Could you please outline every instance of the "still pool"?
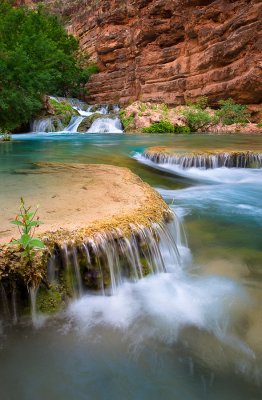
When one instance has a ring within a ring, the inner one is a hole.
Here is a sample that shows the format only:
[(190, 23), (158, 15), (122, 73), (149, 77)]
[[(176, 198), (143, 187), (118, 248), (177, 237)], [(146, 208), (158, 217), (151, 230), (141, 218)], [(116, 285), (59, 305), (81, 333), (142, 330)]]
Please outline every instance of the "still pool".
[(186, 233), (188, 250), (182, 270), (147, 277), (135, 283), (126, 282), (113, 297), (87, 294), (73, 302), (63, 313), (45, 321), (41, 328), (34, 329), (26, 316), (17, 325), (7, 325), (3, 318), (0, 325), (0, 387), (2, 400), (80, 400), (121, 399), (140, 400), (154, 399), (176, 400), (260, 400), (262, 396), (262, 212), (262, 169), (234, 169), (220, 168), (212, 170), (161, 168), (145, 162), (139, 155), (149, 146), (172, 145), (182, 150), (227, 149), (250, 149), (262, 152), (262, 137), (194, 135), (160, 136), (52, 134), (16, 135), (11, 143), (0, 143), (0, 217), (7, 213), (12, 218), (21, 195), (30, 201), (30, 193), (38, 194), (40, 179), (42, 189), (49, 184), (49, 176), (36, 173), (38, 162), (102, 163), (128, 167), (160, 192), (177, 215)]

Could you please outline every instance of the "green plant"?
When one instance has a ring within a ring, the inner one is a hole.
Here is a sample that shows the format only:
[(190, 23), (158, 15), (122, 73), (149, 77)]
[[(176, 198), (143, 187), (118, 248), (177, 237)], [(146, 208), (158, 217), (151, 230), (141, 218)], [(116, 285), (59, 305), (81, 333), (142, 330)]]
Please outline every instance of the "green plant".
[(257, 126), (261, 128), (262, 128), (262, 121), (258, 123)]
[(50, 14), (41, 6), (31, 9), (24, 7), (13, 7), (11, 1), (1, 0), (0, 5), (0, 105), (0, 126), (11, 131), (27, 122), (37, 114), (42, 108), (44, 94), (50, 94), (61, 96), (80, 96), (85, 90), (85, 85), (91, 74), (97, 72), (99, 68), (94, 64), (90, 64), (89, 60), (80, 55), (78, 41), (73, 36), (68, 34), (58, 17)]
[(10, 132), (6, 130), (4, 130), (4, 132), (3, 130), (1, 134), (0, 132), (1, 140), (7, 142), (12, 140), (12, 136)]
[(143, 128), (143, 132), (148, 133), (174, 133), (175, 131), (174, 125), (169, 121), (167, 120), (161, 120), (161, 121), (154, 123), (153, 123), (148, 127)]
[(35, 254), (35, 249), (43, 249), (45, 246), (42, 240), (34, 237), (35, 229), (39, 227), (40, 224), (44, 224), (39, 220), (39, 216), (35, 219), (38, 209), (38, 205), (35, 211), (31, 211), (31, 207), (26, 207), (23, 199), (21, 196), (20, 203), (20, 213), (18, 213), (15, 219), (10, 222), (17, 226), (20, 234), (20, 238), (16, 240), (12, 240), (11, 243), (13, 245), (20, 245), (23, 250), (22, 255), (25, 257), (28, 264), (32, 265), (33, 258)]
[(164, 113), (167, 114), (169, 110), (169, 108), (167, 104), (163, 103), (162, 105), (161, 103), (161, 108)]
[(247, 109), (245, 105), (243, 105), (235, 103), (233, 99), (230, 98), (226, 100), (221, 100), (219, 101), (220, 109), (216, 111), (216, 115), (219, 119), (224, 125), (230, 125), (238, 123), (240, 124), (244, 124), (249, 122), (250, 114)]
[(123, 126), (125, 130), (132, 129), (130, 128), (134, 127), (135, 119), (134, 113), (132, 113), (129, 115), (128, 116), (125, 110), (120, 110), (119, 115), (119, 117)]
[(188, 125), (191, 132), (195, 132), (199, 130), (202, 130), (209, 125), (215, 122), (214, 118), (206, 111), (204, 110), (192, 109), (188, 109), (183, 111), (183, 115), (187, 118)]
[(200, 110), (204, 110), (207, 106), (208, 102), (208, 97), (206, 96), (201, 96), (194, 101), (187, 101), (186, 104), (188, 107), (192, 107), (196, 108)]
[(147, 109), (147, 105), (144, 103), (140, 103), (139, 105), (139, 109), (142, 113), (146, 111)]
[(178, 133), (182, 133), (186, 134), (191, 133), (190, 127), (188, 126), (175, 126), (175, 131), (173, 132), (180, 134)]

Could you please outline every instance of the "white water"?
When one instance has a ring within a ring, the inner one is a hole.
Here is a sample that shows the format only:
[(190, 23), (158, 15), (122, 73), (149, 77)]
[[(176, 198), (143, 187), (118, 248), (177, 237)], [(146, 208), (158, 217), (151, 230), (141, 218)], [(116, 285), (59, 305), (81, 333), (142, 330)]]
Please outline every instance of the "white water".
[[(34, 120), (31, 125), (31, 132), (56, 132), (57, 129), (55, 125), (54, 124), (54, 119), (52, 118), (43, 118), (45, 119)], [(58, 126), (58, 130), (62, 130), (63, 128), (61, 121), (58, 119), (55, 120)]]
[(103, 118), (95, 120), (91, 126), (87, 133), (123, 133), (122, 126), (119, 118), (117, 117), (113, 119), (109, 118)]
[(132, 344), (136, 347), (141, 345), (150, 339), (156, 340), (171, 345), (181, 339), (180, 335), (184, 329), (193, 327), (211, 334), (222, 343), (252, 359), (254, 354), (234, 332), (234, 327), (244, 315), (248, 302), (248, 297), (244, 289), (238, 284), (231, 280), (217, 276), (205, 277), (197, 277), (190, 274), (189, 269), (191, 260), (189, 250), (185, 244), (180, 224), (173, 224), (171, 235), (176, 238), (180, 255), (180, 261), (178, 262), (176, 251), (172, 251), (172, 242), (162, 235), (159, 246), (161, 253), (162, 271), (135, 281), (121, 281), (118, 285), (114, 285), (114, 290), (111, 296), (99, 295), (85, 295), (71, 303), (67, 313), (72, 322), (81, 334), (91, 333), (92, 329), (101, 326), (119, 330), (131, 340)]
[(156, 169), (169, 172), (173, 174), (193, 180), (201, 182), (214, 183), (251, 183), (262, 182), (261, 176), (262, 170), (260, 169), (228, 168), (224, 167), (209, 169), (204, 169), (192, 167), (186, 169), (178, 165), (166, 163), (158, 164), (144, 157), (141, 153), (137, 153), (132, 157), (141, 163), (147, 165)]
[[(103, 115), (107, 115), (109, 112), (109, 105), (103, 105), (96, 107), (87, 104), (77, 99), (71, 98), (63, 98), (51, 96), (49, 98), (59, 102), (63, 101), (68, 103), (78, 112), (79, 116), (73, 116), (68, 126), (64, 127), (61, 121), (57, 119), (53, 118), (46, 118), (38, 120), (34, 120), (31, 125), (31, 132), (42, 133), (49, 133), (53, 132), (60, 133), (77, 133), (79, 126), (84, 119), (96, 113)], [(102, 118), (95, 121), (94, 122), (88, 131), (88, 133), (123, 133), (122, 126), (120, 120), (117, 115), (120, 109), (118, 105), (113, 105), (113, 113), (117, 116), (114, 118)], [(54, 124), (54, 120), (56, 121), (56, 125)]]
[(149, 276), (135, 283), (127, 282), (120, 286), (116, 294), (110, 297), (102, 296), (85, 296), (71, 304), (68, 311), (69, 316), (75, 322), (82, 333), (86, 333), (95, 326), (108, 326), (115, 329), (120, 329), (133, 338), (132, 339), (136, 346), (149, 339), (156, 339), (168, 344), (173, 344), (177, 341), (182, 330), (187, 327), (194, 327), (211, 333), (221, 341), (248, 354), (253, 358), (253, 353), (232, 332), (235, 322), (239, 320), (243, 314), (243, 307), (246, 307), (247, 297), (244, 290), (235, 283), (227, 279), (216, 277), (194, 278), (184, 274), (179, 275), (170, 273)]
[(77, 132), (79, 126), (84, 119), (86, 117), (82, 116), (73, 116), (68, 126), (63, 129), (64, 132), (69, 132), (73, 133)]

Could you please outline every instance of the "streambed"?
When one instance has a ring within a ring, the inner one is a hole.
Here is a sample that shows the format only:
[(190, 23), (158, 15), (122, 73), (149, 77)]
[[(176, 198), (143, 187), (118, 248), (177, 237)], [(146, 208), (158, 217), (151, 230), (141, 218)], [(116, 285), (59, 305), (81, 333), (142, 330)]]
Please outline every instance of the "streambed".
[(114, 295), (109, 297), (88, 294), (74, 301), (65, 313), (47, 321), (38, 330), (32, 327), (29, 318), (25, 318), (17, 325), (8, 325), (2, 320), (0, 341), (1, 391), (3, 398), (10, 399), (125, 399), (175, 399), (262, 399), (262, 313), (260, 308), (262, 288), (262, 207), (262, 170), (221, 168), (212, 170), (161, 168), (144, 163), (139, 156), (148, 146), (172, 145), (184, 150), (215, 148), (251, 148), (262, 152), (262, 138), (244, 136), (153, 136), (49, 134), (33, 135), (15, 136), (14, 142), (0, 144), (0, 204), (5, 213), (15, 209), (21, 195), (30, 201), (30, 195), (37, 193), (40, 178), (48, 186), (48, 176), (33, 174), (35, 162), (103, 163), (128, 167), (160, 192), (180, 218), (187, 235), (188, 244), (184, 241), (180, 247), (182, 263), (179, 267), (171, 262), (164, 242), (162, 250), (169, 268), (167, 273), (147, 277), (135, 283), (125, 282)]

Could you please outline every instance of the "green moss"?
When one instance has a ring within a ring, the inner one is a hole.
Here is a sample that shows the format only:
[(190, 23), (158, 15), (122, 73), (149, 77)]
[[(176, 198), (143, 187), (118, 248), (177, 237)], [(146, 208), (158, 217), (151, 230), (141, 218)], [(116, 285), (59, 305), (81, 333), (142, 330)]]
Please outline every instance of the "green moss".
[(37, 297), (37, 309), (38, 311), (46, 314), (50, 314), (58, 312), (64, 305), (64, 301), (63, 300), (64, 294), (60, 285), (51, 285), (49, 289), (45, 287), (40, 287)]
[(135, 117), (134, 113), (132, 113), (129, 115), (128, 116), (125, 110), (121, 110), (119, 113), (119, 117), (123, 126), (125, 131), (129, 131), (129, 132), (135, 129)]
[(141, 257), (140, 260), (141, 265), (142, 269), (143, 276), (146, 276), (150, 274), (151, 272), (151, 270), (146, 259), (143, 257)]
[(103, 115), (99, 113), (95, 112), (95, 113), (85, 118), (81, 123), (78, 128), (78, 132), (87, 132), (95, 120), (102, 118), (106, 118), (108, 117), (110, 118), (115, 116), (109, 115)]

